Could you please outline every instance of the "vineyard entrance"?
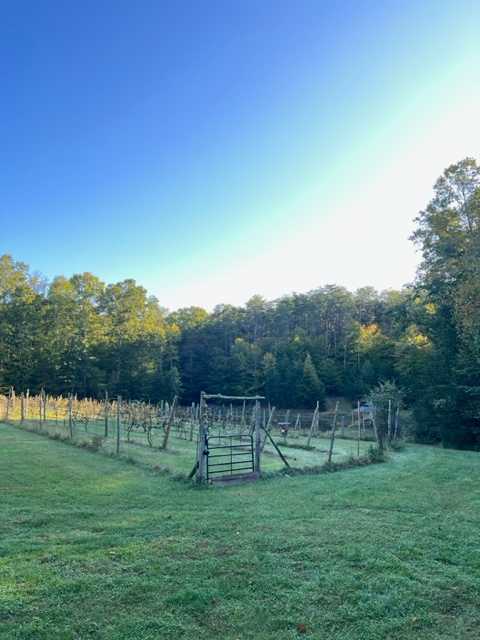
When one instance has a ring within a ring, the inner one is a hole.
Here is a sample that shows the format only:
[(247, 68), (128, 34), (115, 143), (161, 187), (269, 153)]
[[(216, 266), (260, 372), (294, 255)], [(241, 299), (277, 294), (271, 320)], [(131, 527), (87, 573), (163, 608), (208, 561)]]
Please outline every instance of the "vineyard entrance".
[(207, 457), (206, 474), (207, 480), (215, 480), (216, 478), (228, 475), (233, 479), (237, 478), (246, 474), (253, 474), (255, 470), (254, 453), (254, 445), (253, 436), (248, 434), (228, 434), (230, 435), (207, 436)]
[[(202, 391), (200, 399), (200, 415), (196, 463), (192, 473), (199, 482), (212, 482), (219, 481), (223, 482), (255, 479), (260, 476), (261, 440), (260, 435), (261, 422), (260, 410), (260, 401), (265, 399), (261, 396), (227, 396), (220, 394), (207, 394)], [(222, 426), (222, 432), (214, 433), (212, 413), (209, 409), (208, 401), (216, 403), (229, 403), (231, 408), (235, 402), (243, 402), (243, 415), (245, 415), (245, 407), (247, 402), (254, 403), (250, 424), (246, 425), (242, 420), (242, 428), (233, 420), (224, 422)], [(247, 434), (243, 429), (248, 428)]]

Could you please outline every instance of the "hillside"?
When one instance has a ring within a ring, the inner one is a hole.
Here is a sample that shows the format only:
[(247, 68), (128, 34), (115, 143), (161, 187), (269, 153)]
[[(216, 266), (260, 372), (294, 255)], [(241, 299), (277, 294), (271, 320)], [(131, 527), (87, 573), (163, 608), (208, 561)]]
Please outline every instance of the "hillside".
[(274, 479), (240, 486), (201, 490), (139, 468), (1, 424), (0, 433), (0, 639), (68, 640), (90, 638), (101, 640), (144, 640), (156, 638), (271, 640), (305, 637), (335, 639), (449, 640), (474, 638), (480, 622), (480, 555), (477, 544), (480, 521), (480, 455), (413, 445), (387, 463), (329, 475)]

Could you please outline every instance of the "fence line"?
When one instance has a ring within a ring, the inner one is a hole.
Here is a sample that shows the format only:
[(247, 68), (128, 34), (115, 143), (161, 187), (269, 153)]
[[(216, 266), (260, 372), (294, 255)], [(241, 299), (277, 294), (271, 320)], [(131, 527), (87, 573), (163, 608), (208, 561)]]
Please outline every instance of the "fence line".
[[(179, 405), (176, 398), (155, 403), (110, 398), (107, 393), (103, 399), (78, 398), (76, 394), (55, 397), (42, 391), (34, 396), (28, 392), (19, 394), (11, 387), (0, 389), (0, 421), (12, 423), (29, 430), (45, 433), (51, 437), (72, 441), (79, 445), (102, 450), (112, 455), (121, 455), (152, 466), (165, 467), (185, 475), (190, 471), (196, 455), (200, 422), (200, 406), (196, 403), (186, 406)], [(374, 436), (373, 425), (356, 411), (339, 411), (338, 402), (334, 410), (320, 412), (316, 406), (312, 411), (280, 410), (267, 406), (261, 409), (260, 423), (263, 428), (261, 451), (267, 462), (267, 469), (279, 460), (288, 461), (288, 466), (316, 466), (339, 459), (340, 455), (359, 458), (364, 455)], [(231, 434), (254, 434), (255, 407), (211, 403), (202, 407), (202, 419), (206, 422), (210, 439)]]

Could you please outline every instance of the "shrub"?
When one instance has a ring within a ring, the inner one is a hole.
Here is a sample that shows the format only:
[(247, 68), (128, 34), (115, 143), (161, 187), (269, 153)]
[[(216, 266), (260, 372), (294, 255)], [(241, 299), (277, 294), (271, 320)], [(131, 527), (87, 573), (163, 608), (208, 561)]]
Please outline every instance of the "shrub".
[(371, 445), (367, 451), (367, 455), (369, 462), (374, 463), (384, 462), (386, 458), (384, 451), (377, 446)]

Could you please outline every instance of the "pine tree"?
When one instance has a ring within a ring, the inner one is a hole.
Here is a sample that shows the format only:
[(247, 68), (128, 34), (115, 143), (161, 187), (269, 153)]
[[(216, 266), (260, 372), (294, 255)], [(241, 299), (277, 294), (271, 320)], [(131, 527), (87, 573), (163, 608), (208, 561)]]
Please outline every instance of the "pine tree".
[(301, 406), (305, 408), (310, 408), (315, 405), (318, 400), (321, 409), (325, 407), (325, 389), (324, 385), (320, 379), (312, 359), (308, 352), (304, 361), (302, 378), (299, 385), (298, 392), (298, 399)]

